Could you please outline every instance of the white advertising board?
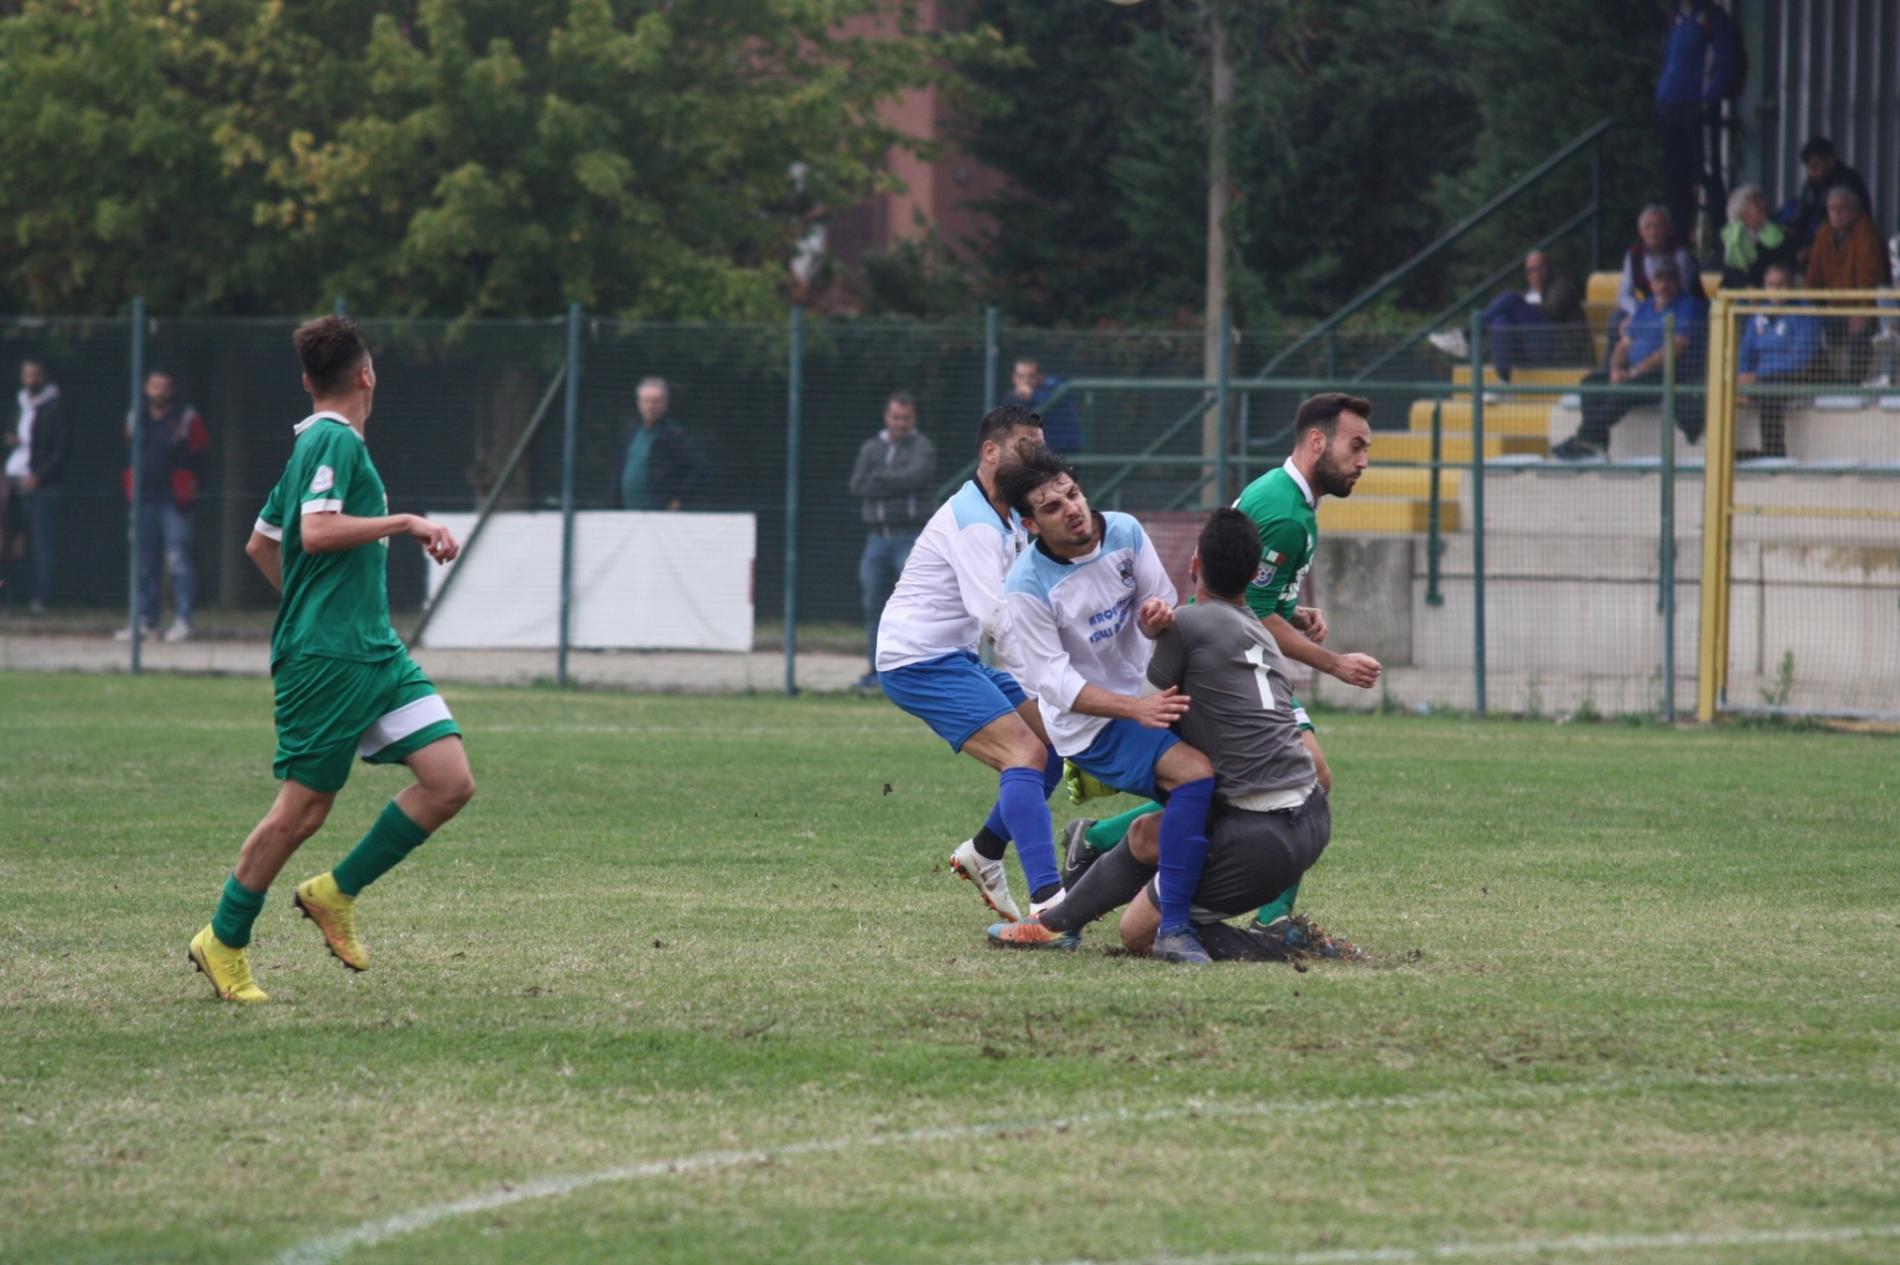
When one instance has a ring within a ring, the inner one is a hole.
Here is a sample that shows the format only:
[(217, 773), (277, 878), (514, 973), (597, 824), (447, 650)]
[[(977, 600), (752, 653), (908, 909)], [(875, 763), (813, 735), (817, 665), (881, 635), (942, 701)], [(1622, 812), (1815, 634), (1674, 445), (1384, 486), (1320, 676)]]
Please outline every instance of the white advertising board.
[[(753, 637), (753, 570), (756, 542), (755, 516), (749, 514), (589, 511), (576, 513), (570, 644), (582, 648), (667, 649), (750, 651)], [(437, 648), (552, 648), (558, 644), (562, 518), (558, 512), (505, 512), (492, 515), (473, 551), (446, 567), (429, 566), (427, 595), (433, 604), (451, 572), (463, 570), (431, 618), (422, 644)], [(431, 515), (465, 542), (476, 515), (464, 513)]]

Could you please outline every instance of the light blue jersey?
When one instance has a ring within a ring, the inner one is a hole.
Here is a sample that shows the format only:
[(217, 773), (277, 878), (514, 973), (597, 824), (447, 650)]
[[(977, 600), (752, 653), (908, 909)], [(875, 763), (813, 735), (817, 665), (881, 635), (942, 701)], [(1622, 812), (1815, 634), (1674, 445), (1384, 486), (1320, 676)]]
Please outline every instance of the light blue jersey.
[(1097, 549), (1079, 559), (1058, 559), (1038, 545), (1024, 552), (1011, 568), (1006, 585), (1007, 626), (1002, 640), (1026, 690), (1037, 698), (1049, 737), (1059, 753), (1068, 756), (1086, 750), (1109, 721), (1074, 711), (1072, 707), (1085, 684), (1130, 697), (1142, 695), (1152, 644), (1137, 628), (1136, 613), (1144, 601), (1158, 596), (1173, 608), (1177, 593), (1142, 526), (1132, 516), (1111, 511), (1100, 516), (1103, 535)]

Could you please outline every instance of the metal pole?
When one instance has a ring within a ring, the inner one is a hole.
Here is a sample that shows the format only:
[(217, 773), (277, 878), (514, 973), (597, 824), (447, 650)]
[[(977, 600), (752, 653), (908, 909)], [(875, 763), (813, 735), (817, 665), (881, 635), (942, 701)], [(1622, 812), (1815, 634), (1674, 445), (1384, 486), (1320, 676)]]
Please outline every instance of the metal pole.
[(1601, 270), (1601, 218), (1602, 138), (1600, 133), (1591, 147), (1591, 202), (1593, 210), (1591, 221), (1591, 268), (1593, 272)]
[(1660, 591), (1659, 608), (1663, 621), (1662, 658), (1663, 696), (1662, 717), (1667, 722), (1673, 722), (1675, 715), (1676, 674), (1675, 669), (1675, 553), (1675, 488), (1676, 358), (1673, 344), (1675, 319), (1672, 313), (1664, 316), (1664, 340), (1661, 463), (1661, 492), (1659, 562)]
[(561, 505), (563, 519), (557, 664), (557, 684), (563, 688), (568, 685), (575, 517), (575, 481), (579, 408), (582, 308), (580, 302), (572, 302), (568, 310)]
[(1217, 360), (1216, 395), (1217, 423), (1217, 449), (1215, 465), (1215, 480), (1212, 509), (1228, 503), (1230, 498), (1228, 465), (1230, 444), (1229, 394), (1231, 332), (1231, 314), (1224, 309), (1220, 314), (1218, 325), (1219, 346)]
[(993, 304), (986, 307), (984, 320), (983, 377), (984, 394), (982, 408), (985, 413), (999, 403), (1000, 309)]
[[(1445, 601), (1440, 586), (1440, 556), (1444, 548), (1441, 533), (1441, 482), (1443, 397), (1434, 402), (1430, 449), (1427, 584), (1425, 601), (1428, 606), (1441, 607)], [(1473, 368), (1481, 377), (1481, 367)]]
[(791, 310), (789, 335), (784, 544), (784, 594), (783, 605), (784, 687), (787, 696), (796, 696), (796, 645), (798, 594), (798, 540), (801, 432), (803, 312), (802, 306), (794, 305)]
[(129, 672), (135, 676), (142, 671), (142, 625), (139, 607), (139, 581), (141, 541), (140, 521), (142, 513), (142, 466), (144, 419), (142, 415), (146, 325), (145, 303), (141, 295), (132, 300), (130, 355), (129, 425), (131, 481), (129, 539), (128, 594), (130, 641)]
[(1484, 533), (1484, 451), (1483, 418), (1484, 403), (1483, 374), (1484, 357), (1482, 313), (1474, 310), (1470, 319), (1470, 341), (1473, 379), (1471, 415), (1471, 451), (1473, 517), (1472, 540), (1474, 655), (1474, 698), (1476, 715), (1483, 717), (1487, 707)]

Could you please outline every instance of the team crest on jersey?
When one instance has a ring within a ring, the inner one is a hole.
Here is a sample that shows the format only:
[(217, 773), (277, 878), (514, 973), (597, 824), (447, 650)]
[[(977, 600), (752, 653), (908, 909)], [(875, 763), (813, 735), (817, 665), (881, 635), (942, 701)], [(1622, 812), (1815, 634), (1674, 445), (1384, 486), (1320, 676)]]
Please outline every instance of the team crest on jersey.
[(1136, 582), (1133, 572), (1132, 559), (1125, 557), (1118, 561), (1117, 566), (1118, 573), (1125, 587), (1133, 588)]
[(314, 475), (309, 489), (311, 493), (320, 493), (331, 490), (334, 486), (335, 476), (333, 468), (327, 465), (321, 465), (317, 470)]

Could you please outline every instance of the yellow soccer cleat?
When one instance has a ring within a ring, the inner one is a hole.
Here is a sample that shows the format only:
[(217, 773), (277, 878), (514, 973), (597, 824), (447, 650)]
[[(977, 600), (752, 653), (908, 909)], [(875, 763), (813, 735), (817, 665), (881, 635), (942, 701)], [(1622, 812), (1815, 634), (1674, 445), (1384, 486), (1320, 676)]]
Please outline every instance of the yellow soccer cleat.
[(1113, 796), (1120, 793), (1086, 772), (1071, 762), (1065, 760), (1062, 781), (1070, 803), (1078, 807), (1092, 799)]
[(368, 969), (367, 952), (358, 938), (354, 924), (354, 898), (342, 893), (331, 874), (325, 873), (296, 886), (292, 904), (307, 918), (314, 922), (323, 935), (329, 951), (350, 970), (361, 972)]
[(188, 950), (188, 961), (209, 979), (221, 999), (243, 1004), (260, 1004), (268, 1001), (268, 996), (255, 984), (250, 968), (247, 949), (227, 947), (214, 936), (211, 926), (207, 925), (192, 938)]

